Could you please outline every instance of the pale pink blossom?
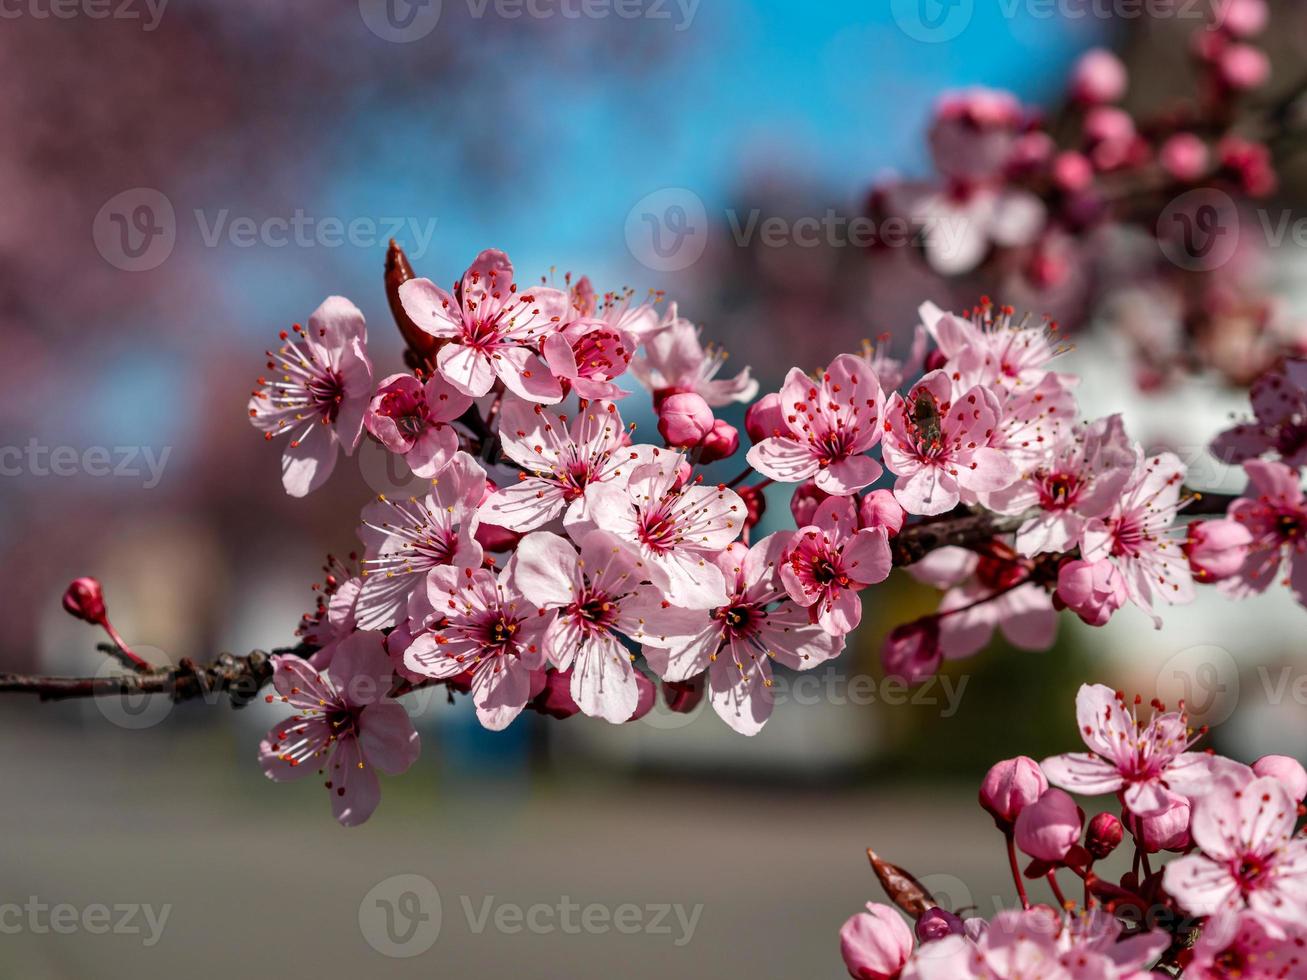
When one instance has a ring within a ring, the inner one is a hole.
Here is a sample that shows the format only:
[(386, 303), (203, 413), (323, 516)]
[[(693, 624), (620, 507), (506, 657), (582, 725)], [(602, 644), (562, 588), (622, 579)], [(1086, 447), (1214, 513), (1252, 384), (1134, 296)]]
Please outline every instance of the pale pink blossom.
[(1220, 589), (1239, 598), (1267, 590), (1282, 569), (1286, 571), (1287, 582), (1300, 602), (1307, 602), (1307, 507), (1298, 470), (1279, 462), (1250, 460), (1243, 465), (1250, 482), (1245, 494), (1228, 508), (1228, 516), (1247, 529), (1251, 537), (1246, 560), (1238, 574), (1220, 583)]
[(1165, 712), (1155, 706), (1151, 718), (1145, 722), (1138, 717), (1137, 706), (1128, 704), (1123, 696), (1104, 685), (1082, 685), (1076, 699), (1078, 727), (1089, 752), (1064, 754), (1043, 760), (1042, 768), (1051, 783), (1069, 791), (1085, 795), (1119, 793), (1126, 807), (1136, 816), (1147, 817), (1168, 810), (1179, 797), (1192, 797), (1206, 791), (1212, 779), (1212, 763), (1205, 753), (1188, 751), (1197, 739), (1188, 728), (1188, 716), (1182, 711)]
[(578, 396), (589, 399), (618, 399), (626, 396), (626, 391), (614, 383), (614, 379), (625, 373), (638, 345), (638, 340), (630, 334), (601, 320), (586, 318), (569, 322), (558, 332), (546, 338), (542, 346), (542, 354), (554, 376), (567, 383)]
[(1116, 566), (1106, 558), (1093, 562), (1074, 560), (1065, 562), (1058, 567), (1056, 598), (1087, 624), (1093, 626), (1103, 626), (1130, 600), (1124, 578)]
[(584, 402), (571, 418), (540, 407), (510, 401), (501, 411), (499, 434), (504, 454), (522, 469), (517, 482), (498, 489), (485, 501), (480, 514), (487, 522), (518, 531), (535, 530), (562, 516), (568, 526), (579, 525), (587, 518), (586, 489), (612, 481), (621, 482), (639, 464), (651, 457), (654, 447), (628, 445), (621, 415), (611, 402)]
[(818, 381), (810, 378), (797, 368), (791, 369), (780, 393), (780, 408), (787, 431), (764, 439), (751, 448), (747, 457), (751, 466), (774, 481), (797, 483), (813, 477), (818, 488), (830, 494), (849, 495), (873, 483), (883, 472), (879, 463), (864, 454), (880, 440), (884, 397), (877, 379), (866, 363), (852, 354), (837, 355)]
[(684, 456), (670, 451), (656, 451), (647, 462), (633, 468), (625, 482), (613, 480), (590, 487), (586, 493), (590, 518), (596, 526), (633, 545), (646, 565), (651, 583), (664, 590), (670, 603), (686, 608), (709, 609), (724, 605), (728, 598), (723, 574), (713, 559), (739, 536), (747, 516), (747, 507), (737, 493), (724, 486), (703, 485), (698, 478), (687, 482), (682, 471)]
[(1151, 616), (1159, 629), (1162, 621), (1153, 610), (1154, 599), (1160, 599), (1171, 604), (1191, 603), (1194, 596), (1192, 574), (1180, 540), (1176, 538), (1175, 516), (1186, 502), (1181, 495), (1186, 468), (1174, 454), (1165, 453), (1139, 461), (1129, 484), (1106, 514), (1087, 523), (1081, 536), (1081, 557), (1090, 562), (1106, 558), (1115, 563), (1122, 573), (1130, 600)]
[(1002, 453), (988, 446), (998, 426), (1000, 409), (996, 396), (986, 388), (976, 386), (954, 398), (950, 378), (941, 370), (926, 375), (913, 387), (906, 398), (895, 392), (885, 410), (883, 453), (886, 467), (898, 476), (893, 491), (907, 512), (928, 517), (946, 512), (958, 504), (965, 492), (973, 500), (976, 494), (1003, 490), (1019, 476), (1018, 468)]
[(284, 490), (292, 496), (301, 497), (323, 485), (333, 470), (340, 450), (351, 456), (361, 437), (365, 412), (372, 393), (372, 366), (366, 350), (367, 335), (364, 317), (355, 305), (343, 297), (331, 296), (310, 316), (308, 329), (295, 325), (294, 340), (288, 332), (281, 333), (282, 347), (267, 352), (269, 376), (259, 378), (260, 389), (253, 394), (249, 403), (250, 422), (270, 439), (283, 433), (291, 438), (281, 460)]
[(840, 930), (841, 954), (851, 977), (855, 980), (895, 980), (911, 955), (915, 944), (913, 933), (897, 909), (883, 904), (868, 902), (865, 911), (849, 918)]
[(424, 478), (434, 477), (449, 462), (459, 447), (459, 437), (451, 424), (473, 404), (472, 398), (454, 388), (440, 376), (433, 376), (424, 383), (410, 374), (396, 374), (382, 380), (363, 420), (367, 430), (390, 451), (403, 456), (413, 475)]
[(1216, 437), (1211, 446), (1212, 453), (1223, 462), (1237, 464), (1271, 453), (1277, 454), (1285, 464), (1295, 468), (1307, 464), (1307, 392), (1281, 370), (1276, 369), (1261, 376), (1254, 381), (1249, 394), (1255, 417), (1253, 421), (1238, 424)]
[(487, 393), (498, 378), (510, 392), (530, 402), (553, 403), (562, 399), (561, 385), (539, 354), (539, 346), (560, 329), (571, 308), (567, 293), (543, 285), (520, 291), (515, 283), (513, 265), (502, 251), (491, 249), (483, 251), (465, 273), (452, 295), (425, 278), (410, 279), (398, 288), (404, 310), (420, 329), (445, 341), (436, 357), (439, 372), (457, 389), (476, 398)]
[(1136, 449), (1126, 435), (1119, 415), (1112, 415), (1081, 429), (1059, 445), (1046, 447), (1041, 461), (1030, 467), (1009, 487), (987, 496), (986, 505), (1003, 514), (1018, 514), (1038, 508), (1039, 513), (1023, 523), (1016, 533), (1015, 547), (1020, 554), (1031, 556), (1046, 552), (1066, 552), (1075, 545), (1089, 520), (1103, 516), (1110, 509), (1132, 477), (1137, 459)]
[(789, 533), (779, 570), (780, 580), (791, 599), (801, 606), (808, 607), (811, 620), (833, 634), (842, 635), (857, 627), (861, 617), (861, 601), (857, 593), (866, 586), (878, 583), (887, 578), (893, 564), (885, 528), (859, 529), (854, 503), (847, 497), (831, 497), (818, 507), (811, 524)]
[(1026, 320), (1014, 321), (1011, 307), (997, 307), (986, 301), (967, 316), (946, 312), (931, 302), (923, 303), (918, 311), (922, 324), (934, 341), (949, 367), (964, 370), (971, 384), (997, 385), (1012, 390), (1036, 387), (1047, 375), (1049, 362), (1063, 351), (1054, 341), (1054, 327), (1043, 320), (1036, 326)]
[(388, 696), (394, 679), (381, 632), (359, 631), (339, 643), (327, 672), (321, 673), (298, 656), (273, 656), (273, 682), (277, 696), (269, 695), (267, 701), (280, 700), (299, 713), (274, 727), (260, 744), (260, 759), (266, 775), (277, 782), (295, 779), (314, 773), (324, 777), (335, 817), (344, 826), (355, 826), (367, 820), (381, 799), (376, 770), (394, 775), (405, 772), (418, 757), (419, 739), (403, 706)]
[(1252, 764), (1252, 770), (1258, 777), (1272, 777), (1279, 781), (1289, 793), (1291, 798), (1300, 803), (1307, 800), (1307, 770), (1298, 760), (1282, 755), (1268, 755), (1260, 758)]
[(398, 625), (406, 616), (411, 594), (425, 589), (425, 575), (434, 567), (453, 564), (463, 568), (480, 567), (484, 556), (481, 546), (475, 540), (478, 506), (485, 495), (486, 473), (467, 453), (458, 452), (432, 482), (432, 489), (425, 497), (394, 500), (382, 495), (364, 508), (358, 534), (366, 547), (361, 586), (353, 615), (362, 629), (379, 629)]
[(596, 529), (580, 540), (580, 553), (564, 538), (541, 530), (525, 536), (514, 557), (514, 583), (528, 600), (543, 609), (558, 610), (544, 636), (544, 653), (558, 670), (570, 672), (570, 695), (585, 713), (618, 724), (630, 719), (636, 708), (639, 695), (632, 653), (623, 645), (622, 636), (641, 644), (666, 646), (673, 636), (693, 635), (707, 620), (706, 612), (682, 610), (667, 603), (661, 590), (644, 582), (646, 571), (643, 560), (613, 535)]
[(427, 573), (427, 590), (431, 613), (423, 624), (424, 630), (405, 651), (405, 663), (411, 671), (431, 678), (446, 679), (469, 673), (471, 693), (479, 721), (485, 728), (497, 731), (508, 727), (538, 690), (533, 691), (533, 675), (545, 662), (543, 641), (554, 614), (540, 609), (524, 597), (514, 584), (514, 562), (497, 574), (484, 568), (473, 569), (442, 566)]
[(1307, 980), (1307, 929), (1300, 926), (1287, 928), (1268, 921), (1258, 914), (1243, 912), (1225, 912), (1211, 917), (1204, 924), (1193, 947), (1193, 958), (1185, 968), (1184, 977), (1189, 980)]
[(1035, 242), (1047, 223), (1047, 209), (1038, 197), (1027, 191), (997, 182), (972, 182), (964, 180), (951, 180), (938, 189), (932, 188), (913, 193), (908, 189), (902, 189), (908, 217), (923, 229), (925, 256), (931, 268), (940, 275), (955, 276), (971, 272), (984, 261), (992, 247), (1013, 248), (1029, 245)]
[(1199, 851), (1171, 862), (1164, 871), (1164, 886), (1179, 904), (1195, 916), (1249, 910), (1267, 922), (1291, 928), (1307, 928), (1307, 837), (1294, 833), (1298, 815), (1297, 803), (1278, 780), (1268, 777), (1224, 781), (1195, 801), (1190, 834)]
[(644, 336), (644, 353), (633, 358), (629, 370), (646, 388), (655, 394), (677, 392), (693, 392), (703, 397), (710, 406), (719, 407), (735, 402), (749, 403), (758, 390), (758, 382), (751, 378), (747, 367), (732, 379), (718, 380), (717, 375), (727, 358), (727, 352), (709, 345), (706, 349), (701, 343), (699, 329), (692, 323), (678, 316), (676, 306), (672, 303), (657, 330)]
[(714, 610), (697, 632), (672, 638), (667, 644), (646, 639), (645, 654), (652, 668), (666, 681), (679, 682), (707, 673), (709, 700), (717, 714), (736, 731), (749, 736), (761, 730), (773, 711), (773, 660), (793, 670), (806, 670), (834, 658), (843, 647), (842, 639), (811, 623), (808, 611), (789, 598), (778, 576), (789, 536), (775, 533), (748, 547), (736, 541), (714, 559), (725, 578), (728, 601)]

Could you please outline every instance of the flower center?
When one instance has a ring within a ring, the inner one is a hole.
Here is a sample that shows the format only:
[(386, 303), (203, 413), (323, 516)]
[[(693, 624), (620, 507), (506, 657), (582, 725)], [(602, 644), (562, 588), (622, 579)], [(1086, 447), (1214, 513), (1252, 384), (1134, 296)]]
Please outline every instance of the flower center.
[(1074, 503), (1083, 484), (1077, 474), (1062, 472), (1040, 473), (1038, 480), (1038, 489), (1041, 508), (1048, 510), (1064, 510)]
[(310, 378), (306, 385), (306, 391), (311, 403), (317, 411), (321, 413), (324, 423), (335, 423), (344, 394), (343, 378), (338, 371), (324, 369)]

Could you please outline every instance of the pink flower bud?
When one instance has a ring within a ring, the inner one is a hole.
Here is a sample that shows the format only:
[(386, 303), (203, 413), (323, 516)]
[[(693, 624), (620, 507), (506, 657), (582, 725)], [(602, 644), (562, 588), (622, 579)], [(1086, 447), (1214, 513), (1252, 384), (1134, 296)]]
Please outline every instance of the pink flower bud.
[(1208, 165), (1209, 154), (1206, 144), (1198, 137), (1190, 133), (1181, 132), (1172, 136), (1163, 145), (1159, 154), (1159, 161), (1164, 170), (1177, 180), (1185, 182), (1192, 182), (1202, 177)]
[(915, 925), (915, 932), (919, 940), (924, 943), (954, 935), (963, 935), (965, 931), (964, 923), (957, 915), (942, 908), (937, 907), (926, 910), (918, 919)]
[(941, 350), (933, 349), (926, 356), (923, 367), (926, 373), (941, 369), (947, 364), (948, 360), (947, 356)]
[(739, 447), (739, 434), (737, 429), (721, 419), (715, 419), (710, 430), (698, 444), (701, 462), (708, 463), (726, 459), (735, 454)]
[(862, 498), (858, 510), (860, 528), (884, 528), (891, 539), (900, 532), (906, 520), (906, 512), (889, 489), (879, 489), (871, 492)]
[(822, 502), (827, 499), (830, 495), (820, 489), (811, 480), (797, 486), (790, 500), (790, 507), (796, 526), (801, 528), (810, 525), (817, 509)]
[(1271, 160), (1269, 148), (1263, 144), (1246, 140), (1240, 137), (1230, 136), (1222, 140), (1218, 148), (1221, 166), (1234, 173), (1245, 193), (1254, 198), (1264, 197), (1274, 192), (1278, 185), (1278, 178)]
[(572, 670), (561, 671), (550, 669), (545, 672), (542, 689), (534, 695), (530, 705), (534, 710), (549, 717), (562, 720), (578, 713), (580, 709), (572, 697), (570, 690)]
[(658, 408), (659, 416), (658, 429), (668, 446), (694, 446), (711, 431), (714, 421), (712, 410), (701, 396), (693, 393), (678, 393), (667, 396)]
[(788, 432), (788, 428), (785, 424), (779, 393), (769, 393), (751, 405), (746, 412), (745, 421), (746, 431), (751, 441), (756, 443), (768, 438)]
[(887, 676), (896, 677), (907, 684), (917, 684), (935, 675), (942, 661), (943, 655), (937, 616), (929, 616), (897, 627), (889, 633), (884, 642), (881, 653), (882, 663)]
[(635, 670), (635, 678), (639, 692), (636, 707), (628, 723), (638, 721), (647, 715), (655, 705), (657, 693), (657, 685), (644, 674)]
[(1124, 580), (1118, 569), (1107, 558), (1092, 563), (1081, 560), (1065, 562), (1058, 571), (1056, 597), (1089, 625), (1104, 626), (1128, 599)]
[(912, 953), (914, 945), (913, 935), (902, 915), (895, 909), (887, 905), (876, 903), (867, 903), (867, 910), (848, 919), (840, 930), (841, 953), (849, 973), (856, 980), (893, 980), (898, 977)]
[(1048, 790), (1048, 783), (1038, 763), (1029, 757), (1020, 756), (997, 763), (991, 767), (982, 782), (979, 793), (979, 803), (994, 819), (997, 826), (1004, 831), (1011, 829), (1020, 813)]
[(1252, 539), (1249, 530), (1238, 521), (1229, 518), (1206, 521), (1196, 521), (1188, 525), (1186, 539), (1183, 549), (1195, 578), (1204, 582), (1214, 582), (1229, 578), (1239, 573), (1245, 562)]
[(1016, 843), (1023, 852), (1031, 857), (1049, 864), (1059, 864), (1080, 840), (1083, 818), (1081, 812), (1070, 795), (1059, 789), (1049, 789), (1034, 802), (1025, 807), (1017, 817), (1015, 824)]
[(1109, 50), (1098, 48), (1089, 51), (1082, 56), (1072, 70), (1070, 81), (1070, 93), (1073, 98), (1085, 104), (1094, 105), (1118, 101), (1125, 93), (1128, 83), (1127, 69), (1121, 60)]
[(1223, 9), (1218, 16), (1218, 25), (1232, 36), (1243, 38), (1255, 36), (1263, 31), (1269, 18), (1269, 12), (1265, 0), (1227, 0)]
[(83, 577), (75, 580), (68, 586), (62, 598), (63, 607), (70, 615), (96, 625), (103, 625), (106, 621), (106, 608), (100, 583), (95, 578)]
[(1060, 190), (1073, 194), (1079, 193), (1085, 190), (1092, 184), (1094, 177), (1094, 169), (1088, 158), (1076, 151), (1066, 151), (1059, 154), (1054, 161), (1052, 172), (1053, 181)]
[(1112, 107), (1100, 106), (1088, 112), (1084, 124), (1084, 133), (1087, 140), (1092, 143), (1109, 144), (1115, 146), (1127, 145), (1133, 140), (1136, 132), (1133, 118), (1126, 111)]
[(1188, 800), (1177, 796), (1169, 808), (1157, 814), (1146, 817), (1136, 817), (1130, 814), (1124, 814), (1137, 841), (1147, 853), (1155, 853), (1163, 850), (1180, 851), (1188, 847), (1191, 840), (1189, 831), (1191, 816), (1191, 806)]
[(1258, 777), (1271, 777), (1280, 782), (1295, 801), (1302, 802), (1307, 798), (1307, 770), (1295, 759), (1279, 755), (1268, 755), (1257, 760), (1251, 767)]
[(1096, 815), (1090, 822), (1086, 831), (1085, 848), (1095, 859), (1100, 860), (1109, 856), (1123, 840), (1124, 828), (1119, 818), (1111, 813), (1104, 812)]
[(1271, 68), (1266, 54), (1258, 48), (1244, 44), (1231, 44), (1220, 54), (1217, 65), (1221, 79), (1229, 88), (1238, 91), (1246, 91), (1259, 87), (1265, 83), (1269, 77)]
[(669, 710), (676, 713), (687, 714), (691, 712), (698, 706), (702, 699), (705, 691), (704, 674), (686, 681), (674, 682), (666, 681), (662, 683), (663, 696)]
[(746, 532), (750, 530), (758, 524), (766, 509), (766, 497), (762, 490), (754, 486), (739, 486), (735, 488), (737, 494), (746, 505), (747, 513), (744, 524), (744, 528)]
[(515, 548), (521, 539), (522, 534), (504, 527), (483, 522), (478, 525), (474, 538), (486, 552), (500, 553), (509, 551)]

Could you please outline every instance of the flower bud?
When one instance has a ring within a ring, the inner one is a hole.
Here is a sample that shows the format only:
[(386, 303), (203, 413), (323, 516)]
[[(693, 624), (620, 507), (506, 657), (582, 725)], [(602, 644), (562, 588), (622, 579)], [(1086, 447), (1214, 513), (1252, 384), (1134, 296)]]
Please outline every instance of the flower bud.
[(745, 420), (746, 431), (751, 441), (756, 443), (768, 438), (788, 432), (782, 409), (780, 395), (776, 393), (769, 393), (750, 405), (746, 413)]
[(676, 713), (687, 714), (693, 711), (699, 704), (703, 697), (705, 689), (703, 674), (689, 680), (676, 682), (666, 681), (662, 682), (663, 696), (669, 710)]
[(860, 528), (884, 528), (891, 539), (900, 532), (906, 520), (906, 512), (889, 489), (879, 489), (871, 492), (862, 498), (858, 510)]
[(1218, 26), (1234, 37), (1245, 38), (1255, 36), (1263, 31), (1269, 18), (1269, 11), (1265, 0), (1227, 0), (1219, 15)]
[(1058, 571), (1056, 597), (1088, 624), (1094, 626), (1104, 626), (1128, 599), (1124, 580), (1118, 569), (1107, 558), (1092, 563), (1081, 560), (1073, 560), (1063, 564)]
[(1020, 756), (994, 764), (984, 778), (979, 791), (979, 804), (991, 814), (1000, 830), (1010, 830), (1021, 812), (1048, 790), (1048, 783), (1038, 763), (1029, 757)]
[(739, 486), (735, 488), (737, 494), (745, 504), (747, 511), (743, 529), (747, 532), (758, 524), (766, 509), (766, 498), (764, 492), (756, 486)]
[(1049, 789), (1035, 801), (1022, 809), (1015, 822), (1016, 843), (1023, 852), (1031, 857), (1049, 864), (1060, 864), (1080, 839), (1083, 819), (1081, 812), (1070, 795), (1059, 789)]
[(570, 690), (572, 670), (562, 671), (551, 669), (545, 672), (542, 689), (535, 695), (530, 704), (533, 709), (549, 717), (561, 720), (576, 714), (581, 711), (572, 696)]
[(701, 463), (710, 463), (731, 457), (739, 448), (739, 434), (737, 429), (721, 419), (715, 419), (709, 431), (698, 444)]
[(849, 973), (856, 980), (891, 980), (898, 977), (912, 953), (914, 945), (913, 935), (902, 915), (895, 909), (887, 905), (876, 903), (867, 903), (867, 910), (848, 919), (840, 930), (841, 953)]
[(1093, 183), (1094, 175), (1093, 165), (1084, 154), (1074, 151), (1064, 151), (1055, 158), (1052, 169), (1052, 178), (1059, 190), (1071, 194), (1077, 194), (1084, 191)]
[(926, 355), (923, 366), (926, 373), (941, 369), (948, 363), (948, 357), (940, 349), (933, 349)]
[(1251, 767), (1258, 777), (1270, 777), (1280, 782), (1296, 802), (1303, 802), (1307, 797), (1307, 770), (1295, 759), (1279, 755), (1268, 755), (1257, 760)]
[(817, 509), (822, 502), (827, 499), (830, 495), (816, 486), (814, 482), (810, 480), (799, 485), (794, 491), (790, 501), (790, 508), (796, 526), (801, 528), (810, 525)]
[(1204, 582), (1214, 582), (1229, 578), (1239, 573), (1245, 562), (1252, 539), (1250, 532), (1243, 524), (1235, 520), (1229, 518), (1206, 521), (1196, 521), (1189, 524), (1183, 549), (1195, 578)]
[(1187, 182), (1195, 181), (1202, 177), (1208, 165), (1209, 153), (1203, 140), (1191, 133), (1182, 132), (1169, 137), (1159, 151), (1159, 163), (1171, 176), (1180, 181)]
[(1124, 836), (1124, 828), (1119, 818), (1111, 813), (1104, 812), (1096, 815), (1090, 822), (1086, 831), (1085, 844), (1086, 849), (1097, 861), (1108, 857), (1122, 841)]
[(483, 521), (478, 525), (474, 538), (486, 552), (501, 553), (515, 549), (523, 534), (501, 526), (487, 523)]
[(910, 685), (922, 682), (935, 675), (943, 659), (938, 617), (928, 616), (899, 626), (892, 630), (885, 639), (881, 653), (882, 664), (887, 676), (899, 678), (902, 682)]
[(657, 687), (646, 675), (637, 670), (634, 674), (638, 689), (638, 698), (636, 707), (628, 723), (638, 721), (648, 714), (652, 709), (656, 701)]
[(659, 415), (658, 429), (668, 446), (694, 446), (711, 431), (714, 421), (712, 410), (701, 396), (693, 393), (678, 393), (667, 396), (658, 409)]
[(83, 577), (75, 580), (67, 587), (62, 599), (63, 607), (70, 615), (96, 625), (103, 625), (106, 621), (106, 608), (100, 583), (95, 578)]
[(965, 931), (964, 923), (957, 915), (942, 908), (937, 907), (928, 910), (918, 919), (915, 925), (915, 931), (918, 938), (922, 943), (944, 938), (950, 935), (962, 935)]
[(1070, 80), (1070, 93), (1073, 98), (1084, 104), (1094, 105), (1119, 101), (1125, 93), (1128, 83), (1128, 72), (1122, 61), (1111, 51), (1097, 47), (1085, 53), (1074, 66)]
[(1244, 44), (1232, 44), (1221, 52), (1217, 64), (1219, 75), (1226, 86), (1235, 91), (1247, 91), (1259, 87), (1265, 83), (1269, 77), (1271, 69), (1269, 60), (1264, 52), (1258, 48)]
[(1127, 814), (1132, 832), (1140, 846), (1148, 853), (1155, 853), (1163, 850), (1178, 851), (1186, 849), (1191, 841), (1189, 829), (1191, 818), (1191, 804), (1186, 798), (1177, 797), (1166, 810), (1148, 817), (1136, 817)]

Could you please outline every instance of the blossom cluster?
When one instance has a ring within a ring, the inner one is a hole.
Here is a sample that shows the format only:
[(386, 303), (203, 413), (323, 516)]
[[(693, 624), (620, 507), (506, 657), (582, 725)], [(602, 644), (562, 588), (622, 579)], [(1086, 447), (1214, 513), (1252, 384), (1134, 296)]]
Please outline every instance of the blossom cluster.
[[(1037, 761), (1022, 756), (995, 764), (981, 784), (978, 800), (1004, 835), (1021, 908), (1002, 911), (989, 920), (940, 907), (907, 875), (881, 876), (896, 903), (916, 917), (912, 927), (894, 907), (872, 902), (841, 929), (841, 949), (850, 974), (859, 980), (1011, 980), (1140, 979), (1152, 975), (1263, 980), (1307, 977), (1307, 837), (1298, 826), (1307, 796), (1307, 772), (1297, 760), (1268, 755), (1249, 766), (1215, 754), (1192, 750), (1203, 733), (1190, 730), (1186, 713), (1155, 702), (1146, 718), (1139, 702), (1101, 685), (1084, 685), (1077, 696), (1076, 717), (1086, 750)], [(1128, 839), (1135, 850), (1129, 871), (1110, 877), (1101, 865)], [(1116, 796), (1116, 806), (1089, 818), (1067, 792), (1089, 797)], [(1056, 905), (1036, 904), (1029, 897), (1026, 881), (1046, 883)], [(1081, 901), (1067, 900), (1058, 875), (1081, 881)]]

